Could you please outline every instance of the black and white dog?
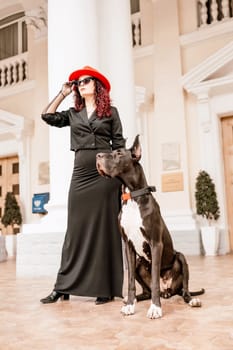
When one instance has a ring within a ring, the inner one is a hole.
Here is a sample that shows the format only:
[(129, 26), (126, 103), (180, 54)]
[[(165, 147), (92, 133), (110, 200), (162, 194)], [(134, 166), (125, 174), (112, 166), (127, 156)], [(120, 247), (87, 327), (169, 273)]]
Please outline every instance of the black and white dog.
[[(123, 239), (125, 243), (126, 256), (128, 264), (128, 295), (124, 305), (121, 311), (124, 315), (130, 315), (135, 313), (135, 301), (140, 300), (151, 299), (151, 305), (148, 311), (147, 316), (152, 319), (161, 317), (162, 313), (160, 297), (169, 298), (175, 295), (181, 295), (186, 303), (192, 306), (201, 306), (201, 301), (197, 298), (191, 296), (203, 294), (204, 290), (191, 293), (188, 286), (189, 276), (188, 264), (183, 254), (174, 250), (172, 240), (169, 232), (160, 213), (160, 209), (158, 204), (151, 192), (155, 190), (154, 187), (148, 186), (143, 169), (139, 161), (141, 157), (141, 148), (139, 140), (139, 136), (136, 136), (133, 146), (129, 149), (120, 149), (107, 153), (98, 153), (96, 157), (96, 165), (99, 172), (102, 176), (115, 177), (119, 178), (127, 192), (123, 194), (123, 204), (120, 219), (120, 226)], [(136, 296), (136, 279), (142, 288), (142, 294)]]

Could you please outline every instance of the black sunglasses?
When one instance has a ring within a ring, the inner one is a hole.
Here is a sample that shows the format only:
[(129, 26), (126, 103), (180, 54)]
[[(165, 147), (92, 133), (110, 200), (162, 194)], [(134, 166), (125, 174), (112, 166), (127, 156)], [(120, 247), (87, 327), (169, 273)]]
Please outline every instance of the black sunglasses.
[(94, 79), (93, 77), (86, 77), (86, 78), (79, 80), (74, 80), (70, 83), (74, 83), (73, 84), (78, 86), (78, 87), (82, 85), (86, 85), (90, 83), (91, 80), (95, 80)]

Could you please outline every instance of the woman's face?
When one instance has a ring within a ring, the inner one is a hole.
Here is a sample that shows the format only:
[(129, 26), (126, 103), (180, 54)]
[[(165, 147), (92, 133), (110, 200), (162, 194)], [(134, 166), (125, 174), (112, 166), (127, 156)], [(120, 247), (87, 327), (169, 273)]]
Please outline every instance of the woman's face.
[(94, 95), (95, 89), (95, 82), (93, 77), (86, 75), (82, 75), (78, 80), (78, 89), (81, 96), (81, 97), (85, 98), (85, 97)]

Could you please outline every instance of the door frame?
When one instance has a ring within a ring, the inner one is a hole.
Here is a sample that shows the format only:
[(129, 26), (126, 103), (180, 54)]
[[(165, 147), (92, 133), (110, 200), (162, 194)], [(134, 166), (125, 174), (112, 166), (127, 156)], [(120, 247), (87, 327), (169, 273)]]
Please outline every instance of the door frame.
[(225, 156), (224, 149), (224, 137), (223, 122), (229, 120), (227, 119), (231, 119), (233, 123), (233, 114), (229, 116), (222, 116), (220, 120), (221, 121), (221, 125), (222, 145), (222, 150), (223, 168), (224, 172), (225, 188), (226, 208), (226, 214), (227, 220), (228, 226), (227, 224), (228, 229), (229, 241), (229, 246), (231, 253), (233, 250), (233, 220), (230, 219), (230, 218), (232, 214), (230, 211), (230, 204), (229, 206), (230, 198), (229, 192), (228, 190), (230, 185), (228, 183), (228, 173), (229, 169), (226, 168), (228, 168), (227, 163)]
[(28, 219), (29, 215), (31, 211), (31, 184), (30, 180), (31, 176), (31, 156), (30, 152), (31, 144), (31, 139), (33, 131), (34, 122), (23, 117), (23, 116), (14, 114), (0, 109), (0, 135), (2, 136), (0, 144), (0, 157), (3, 158), (12, 156), (17, 155), (19, 159), (19, 175), (20, 197), (20, 202), (22, 213), (23, 218), (23, 222), (26, 223)]

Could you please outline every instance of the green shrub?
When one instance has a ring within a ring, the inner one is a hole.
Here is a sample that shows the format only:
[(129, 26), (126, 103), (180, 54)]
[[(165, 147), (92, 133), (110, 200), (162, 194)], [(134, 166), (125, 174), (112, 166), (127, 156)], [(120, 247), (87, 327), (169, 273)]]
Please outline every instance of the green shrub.
[(17, 228), (13, 227), (16, 225), (20, 226), (22, 223), (22, 217), (19, 205), (18, 204), (15, 195), (11, 192), (7, 192), (5, 199), (5, 204), (4, 213), (1, 220), (2, 223), (5, 227), (10, 226), (12, 227), (13, 234), (17, 232)]
[(199, 215), (208, 220), (209, 224), (214, 221), (218, 220), (220, 216), (220, 209), (218, 203), (217, 196), (215, 188), (215, 183), (214, 185), (213, 181), (209, 175), (206, 171), (200, 171), (196, 179), (196, 189), (195, 193), (196, 205), (196, 211), (197, 215)]

